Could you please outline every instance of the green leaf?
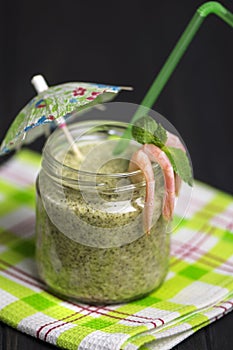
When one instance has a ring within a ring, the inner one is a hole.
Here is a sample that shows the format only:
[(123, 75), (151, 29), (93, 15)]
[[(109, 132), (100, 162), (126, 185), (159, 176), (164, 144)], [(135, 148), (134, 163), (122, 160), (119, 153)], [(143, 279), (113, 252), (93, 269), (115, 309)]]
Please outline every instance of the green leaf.
[(193, 178), (190, 165), (188, 158), (186, 154), (183, 150), (177, 148), (164, 146), (162, 149), (165, 152), (169, 159), (172, 165), (175, 172), (180, 176), (182, 180), (192, 186), (193, 182)]
[(140, 143), (143, 144), (148, 143), (152, 143), (152, 142), (154, 138), (154, 133), (156, 130), (158, 126), (158, 125), (154, 120), (154, 119), (149, 116), (145, 116), (141, 118), (132, 126), (132, 134), (135, 140)]
[(161, 143), (165, 144), (167, 140), (167, 133), (166, 131), (161, 124), (158, 124), (158, 126), (154, 133), (154, 136), (159, 139)]
[(141, 118), (132, 126), (132, 134), (135, 140), (138, 142), (142, 144), (153, 144), (160, 148), (162, 148), (164, 145), (167, 139), (167, 135), (166, 131), (161, 124), (159, 124), (151, 117), (149, 116), (145, 116)]
[(146, 131), (152, 133), (150, 134), (154, 134), (158, 126), (157, 122), (151, 117), (148, 115), (146, 115), (139, 119), (135, 124), (136, 126), (140, 127)]

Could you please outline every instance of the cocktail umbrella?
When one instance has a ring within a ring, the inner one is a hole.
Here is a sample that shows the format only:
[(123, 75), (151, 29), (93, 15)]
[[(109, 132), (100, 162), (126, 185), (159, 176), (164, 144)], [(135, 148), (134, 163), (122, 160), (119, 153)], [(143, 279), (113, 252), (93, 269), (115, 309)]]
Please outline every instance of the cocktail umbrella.
[(74, 112), (81, 111), (86, 108), (105, 102), (109, 101), (115, 97), (119, 91), (124, 89), (129, 90), (132, 88), (92, 83), (74, 82), (67, 83), (54, 86), (48, 87), (42, 76), (37, 76), (32, 79), (32, 82), (38, 93), (19, 113), (11, 125), (0, 147), (0, 155), (6, 154), (12, 150), (20, 148), (23, 144), (32, 142), (34, 140), (45, 132), (44, 127), (50, 123), (55, 122), (58, 126), (62, 128), (66, 135), (70, 143), (74, 148), (74, 144), (71, 136), (66, 126), (66, 119)]

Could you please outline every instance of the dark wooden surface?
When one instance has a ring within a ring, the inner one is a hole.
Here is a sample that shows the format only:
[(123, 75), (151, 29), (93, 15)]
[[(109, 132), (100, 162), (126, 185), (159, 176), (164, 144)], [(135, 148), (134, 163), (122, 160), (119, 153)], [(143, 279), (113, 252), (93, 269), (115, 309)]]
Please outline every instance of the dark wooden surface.
[[(191, 336), (175, 347), (174, 346), (173, 350), (229, 350), (233, 349), (233, 313), (231, 312), (219, 320), (208, 326), (200, 330)], [(57, 348), (55, 346), (45, 343), (32, 337), (22, 333), (0, 322), (0, 350), (54, 350)]]

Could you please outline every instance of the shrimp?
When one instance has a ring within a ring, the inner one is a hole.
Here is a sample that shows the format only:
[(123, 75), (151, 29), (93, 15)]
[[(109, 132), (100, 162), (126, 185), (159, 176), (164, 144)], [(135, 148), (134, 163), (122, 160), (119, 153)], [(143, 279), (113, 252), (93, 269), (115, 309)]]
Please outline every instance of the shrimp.
[[(165, 185), (165, 193), (163, 201), (163, 207), (162, 212), (163, 216), (166, 220), (170, 220), (173, 215), (175, 204), (175, 195), (178, 195), (181, 184), (181, 178), (176, 174), (174, 174), (173, 168), (166, 154), (158, 147), (152, 144), (144, 144), (141, 149), (140, 149), (134, 153), (130, 161), (128, 171), (131, 172), (135, 171), (139, 169), (142, 171), (146, 179), (146, 194), (144, 210), (144, 227), (147, 234), (149, 234), (151, 229), (154, 209), (154, 199), (155, 183), (154, 174), (151, 162), (157, 162), (160, 166), (163, 172)], [(171, 146), (180, 149), (185, 152), (185, 149), (179, 138), (175, 135), (171, 133), (167, 132), (168, 140), (167, 138), (166, 146)], [(135, 180), (139, 179), (136, 176), (134, 179)]]
[(151, 162), (149, 158), (145, 152), (141, 149), (140, 149), (134, 153), (130, 161), (128, 170), (129, 172), (133, 172), (139, 169), (142, 171), (146, 179), (146, 193), (144, 209), (144, 228), (147, 234), (149, 235), (151, 226), (152, 226), (153, 213), (154, 209), (154, 197), (155, 183), (154, 174)]
[(143, 173), (146, 179), (146, 194), (144, 212), (144, 227), (147, 234), (150, 234), (150, 228), (151, 230), (154, 208), (154, 199), (155, 183), (154, 174), (151, 161), (155, 161), (160, 165), (162, 169), (164, 174), (165, 186), (165, 194), (163, 202), (163, 208), (162, 212), (165, 219), (169, 220), (173, 215), (175, 199), (175, 189), (174, 174), (172, 166), (169, 160), (166, 155), (161, 149), (154, 145), (150, 144), (144, 144), (142, 148), (135, 152), (131, 158), (128, 170), (131, 172), (140, 169)]
[[(186, 151), (183, 145), (178, 137), (178, 136), (175, 135), (167, 131), (167, 136), (168, 136), (166, 144), (166, 146), (169, 146), (181, 149), (182, 151), (186, 152)], [(179, 175), (175, 174), (175, 187), (176, 197), (177, 195), (178, 197), (181, 186), (182, 181)]]
[(173, 168), (170, 162), (170, 161), (164, 152), (158, 147), (152, 144), (145, 144), (142, 148), (143, 150), (148, 156), (151, 161), (157, 162), (160, 166), (163, 172), (165, 185), (165, 193), (163, 201), (163, 208), (162, 212), (164, 217), (166, 220), (170, 220), (172, 218), (174, 210), (175, 200), (175, 184), (174, 173)]

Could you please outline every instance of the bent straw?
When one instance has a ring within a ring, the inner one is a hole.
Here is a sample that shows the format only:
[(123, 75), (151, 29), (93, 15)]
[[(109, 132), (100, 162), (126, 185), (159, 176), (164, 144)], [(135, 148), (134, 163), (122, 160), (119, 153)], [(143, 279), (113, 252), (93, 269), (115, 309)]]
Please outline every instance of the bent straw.
[[(60, 122), (59, 123), (55, 120), (54, 120), (58, 126), (64, 133), (74, 153), (77, 157), (78, 159), (83, 160), (83, 156), (76, 145), (74, 140), (70, 132), (69, 131), (64, 118), (62, 117), (59, 118)], [(48, 85), (45, 79), (42, 75), (35, 75), (31, 80), (31, 82), (35, 89), (37, 93), (40, 93), (48, 89)]]
[[(187, 26), (185, 30), (170, 54), (164, 64), (162, 68), (149, 89), (133, 117), (130, 124), (132, 124), (142, 116), (144, 111), (145, 107), (152, 108), (164, 87), (190, 44), (205, 18), (211, 14), (215, 14), (232, 27), (233, 27), (233, 14), (218, 2), (206, 2), (197, 9), (194, 15)], [(124, 151), (124, 150), (128, 144), (131, 137), (131, 129), (132, 125), (130, 125), (125, 131), (121, 137), (121, 139), (116, 146), (114, 150), (114, 154), (119, 154)]]

